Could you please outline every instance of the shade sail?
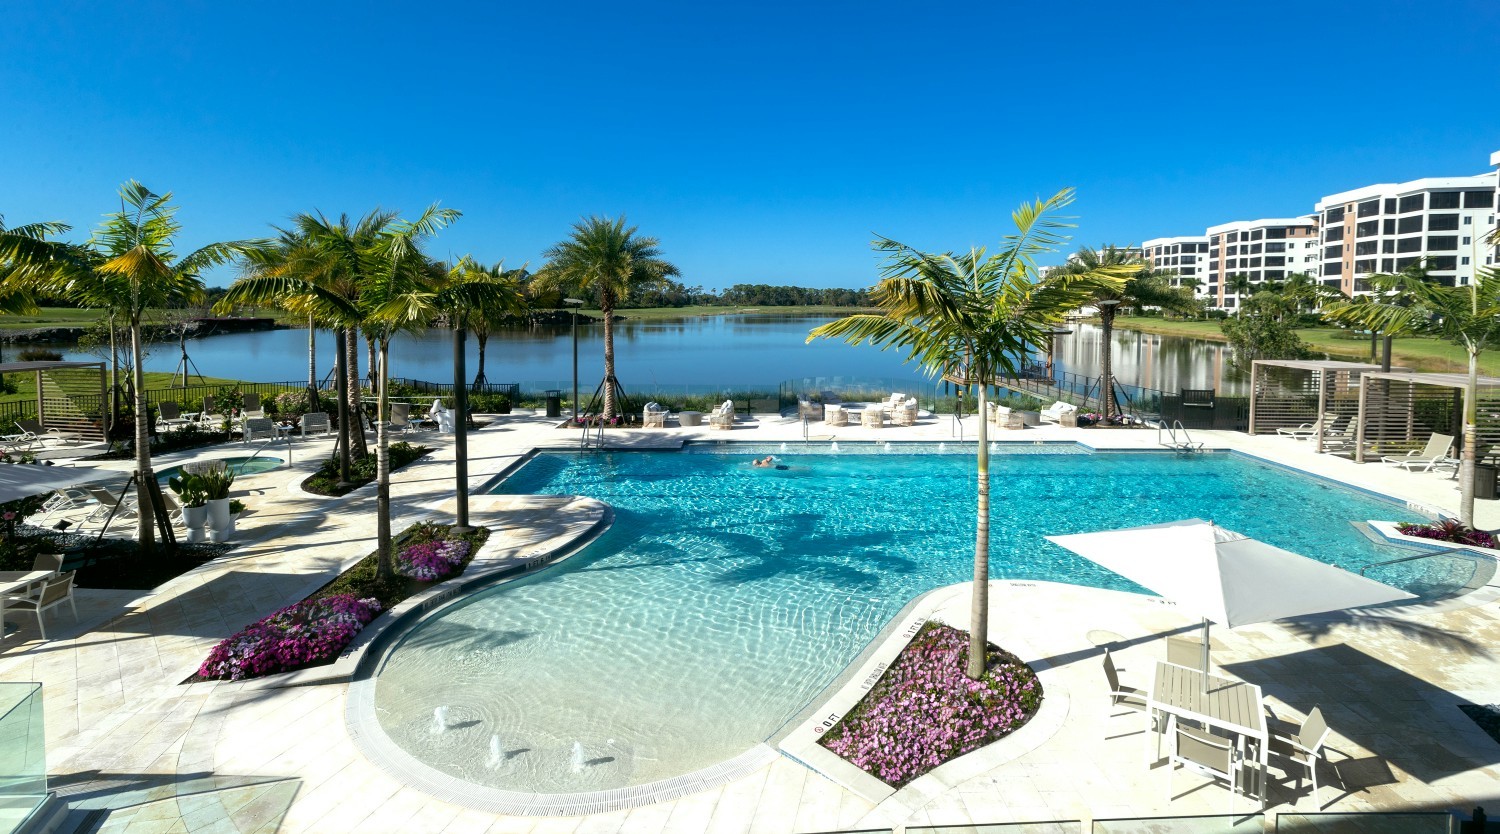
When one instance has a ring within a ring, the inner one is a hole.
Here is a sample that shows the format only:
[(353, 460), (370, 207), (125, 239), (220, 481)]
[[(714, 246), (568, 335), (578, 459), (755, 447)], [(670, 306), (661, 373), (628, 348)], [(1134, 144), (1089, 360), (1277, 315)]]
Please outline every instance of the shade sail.
[(1181, 610), (1228, 628), (1286, 618), (1416, 598), (1412, 594), (1301, 555), (1284, 550), (1199, 519), (1099, 532), (1045, 537), (1050, 540), (1173, 601)]
[(119, 478), (128, 474), (117, 470), (76, 466), (51, 466), (31, 464), (0, 464), (0, 503), (11, 501), (83, 484), (96, 483), (113, 478)]

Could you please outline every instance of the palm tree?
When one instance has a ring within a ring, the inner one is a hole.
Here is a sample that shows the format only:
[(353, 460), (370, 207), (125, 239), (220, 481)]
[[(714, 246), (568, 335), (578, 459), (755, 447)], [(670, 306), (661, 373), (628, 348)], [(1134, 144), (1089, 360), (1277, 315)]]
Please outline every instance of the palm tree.
[(214, 242), (179, 258), (173, 250), (174, 240), (181, 227), (176, 220), (170, 192), (160, 196), (133, 180), (120, 187), (121, 211), (108, 214), (84, 247), (65, 247), (45, 270), (37, 271), (38, 286), (53, 294), (62, 295), (85, 307), (117, 308), (130, 331), (131, 344), (138, 501), (140, 507), (137, 534), (142, 553), (149, 554), (154, 546), (152, 502), (147, 487), (156, 477), (152, 471), (149, 436), (151, 418), (144, 387), (142, 321), (148, 309), (179, 306), (197, 301), (204, 291), (200, 274), (208, 268), (251, 256), (268, 244), (264, 241)]
[(1019, 373), (1018, 363), (1030, 348), (1047, 345), (1053, 327), (1105, 287), (1119, 291), (1138, 266), (1108, 265), (1091, 272), (1059, 271), (1040, 277), (1034, 260), (1069, 240), (1061, 230), (1073, 225), (1056, 213), (1073, 202), (1073, 189), (1065, 189), (1046, 201), (1023, 205), (1012, 215), (1017, 228), (993, 255), (977, 248), (960, 255), (925, 253), (886, 238), (878, 238), (872, 246), (885, 255), (881, 279), (870, 295), (882, 314), (855, 314), (815, 328), (807, 340), (822, 337), (903, 349), (931, 374), (942, 374), (977, 387), (980, 417), (977, 444), (978, 488), (974, 578), (967, 674), (972, 678), (982, 677), (986, 667), (990, 498), (985, 388), (999, 376)]
[(636, 235), (637, 227), (626, 228), (624, 216), (614, 220), (591, 216), (575, 224), (570, 238), (555, 245), (544, 253), (548, 262), (540, 272), (535, 283), (542, 291), (565, 287), (580, 293), (595, 292), (604, 321), (604, 370), (602, 419), (608, 421), (615, 416), (618, 381), (616, 376), (613, 331), (613, 310), (636, 290), (662, 285), (667, 277), (680, 275), (678, 268), (660, 257), (659, 242), (656, 238)]
[(1474, 480), (1478, 441), (1477, 424), (1478, 358), (1493, 342), (1500, 340), (1500, 268), (1478, 269), (1474, 281), (1468, 286), (1450, 287), (1431, 281), (1419, 264), (1395, 275), (1374, 275), (1369, 279), (1376, 292), (1363, 301), (1336, 302), (1325, 307), (1324, 315), (1334, 321), (1362, 326), (1381, 333), (1429, 335), (1464, 347), (1468, 355), (1468, 377), (1464, 400), (1460, 514), (1463, 524), (1474, 525)]
[(524, 314), (529, 307), (526, 296), (525, 287), (529, 274), (524, 265), (518, 269), (504, 270), (502, 261), (486, 268), (467, 256), (459, 262), (471, 280), (480, 281), (492, 284), (499, 288), (500, 295), (491, 301), (485, 301), (479, 306), (468, 307), (458, 313), (471, 332), (475, 335), (478, 353), (478, 364), (472, 387), (476, 390), (487, 381), (485, 373), (485, 363), (487, 344), (493, 325), (507, 317)]
[(1121, 307), (1136, 311), (1148, 307), (1157, 307), (1173, 312), (1189, 312), (1199, 308), (1191, 290), (1170, 286), (1164, 277), (1152, 271), (1147, 263), (1134, 253), (1133, 247), (1121, 248), (1109, 244), (1099, 249), (1084, 247), (1059, 270), (1065, 274), (1093, 274), (1105, 267), (1128, 267), (1130, 277), (1122, 287), (1102, 286), (1090, 301), (1098, 308), (1102, 330), (1100, 396), (1105, 421), (1116, 415), (1117, 408), (1112, 370), (1112, 335), (1114, 320)]
[(1238, 317), (1243, 307), (1242, 297), (1252, 292), (1254, 288), (1248, 275), (1241, 273), (1228, 276), (1225, 283), (1225, 289), (1234, 293), (1236, 301), (1236, 316)]

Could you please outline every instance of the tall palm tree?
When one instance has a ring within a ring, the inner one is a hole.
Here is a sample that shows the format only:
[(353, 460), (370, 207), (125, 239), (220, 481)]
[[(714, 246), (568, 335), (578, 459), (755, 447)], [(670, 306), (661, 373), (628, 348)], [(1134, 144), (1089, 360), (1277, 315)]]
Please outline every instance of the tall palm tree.
[(478, 304), (467, 304), (454, 312), (474, 335), (477, 343), (478, 363), (473, 383), (475, 389), (486, 382), (485, 365), (487, 344), (492, 329), (496, 323), (510, 316), (523, 315), (529, 308), (525, 288), (529, 274), (525, 266), (515, 269), (505, 270), (502, 262), (486, 267), (466, 256), (455, 269), (460, 269), (466, 280), (494, 285), (497, 294), (493, 297), (481, 300)]
[(604, 321), (604, 370), (602, 419), (608, 421), (616, 415), (615, 393), (618, 387), (615, 366), (613, 315), (616, 306), (637, 290), (664, 285), (666, 277), (680, 275), (678, 268), (662, 258), (657, 238), (636, 235), (637, 227), (626, 228), (624, 216), (614, 220), (591, 216), (574, 224), (572, 235), (544, 252), (547, 261), (534, 284), (542, 291), (564, 287), (580, 293), (595, 293)]
[(159, 195), (133, 180), (120, 187), (121, 211), (108, 214), (84, 247), (68, 247), (39, 274), (39, 287), (87, 307), (117, 308), (129, 329), (131, 342), (138, 501), (140, 508), (137, 535), (141, 550), (149, 555), (154, 545), (152, 503), (147, 487), (153, 480), (149, 438), (151, 418), (144, 385), (143, 361), (145, 350), (142, 325), (147, 309), (180, 306), (197, 301), (203, 294), (202, 272), (212, 267), (252, 256), (268, 244), (264, 241), (213, 242), (179, 258), (173, 248), (181, 225), (175, 219), (176, 207), (171, 204), (172, 194)]
[(870, 295), (882, 313), (850, 315), (812, 330), (808, 340), (821, 337), (902, 349), (931, 374), (943, 374), (976, 387), (979, 396), (977, 452), (978, 481), (974, 579), (967, 674), (979, 679), (986, 669), (990, 495), (985, 388), (999, 376), (1019, 373), (1018, 363), (1029, 349), (1048, 344), (1054, 326), (1104, 288), (1120, 290), (1139, 266), (1107, 265), (1090, 272), (1057, 270), (1041, 278), (1035, 258), (1055, 250), (1070, 238), (1061, 231), (1074, 225), (1056, 213), (1074, 201), (1071, 187), (1047, 200), (1024, 204), (1012, 214), (1017, 232), (1007, 235), (994, 255), (977, 248), (962, 254), (928, 254), (883, 237), (872, 245), (885, 256), (881, 280)]
[(1121, 287), (1102, 285), (1090, 300), (1099, 310), (1102, 332), (1100, 391), (1103, 415), (1106, 421), (1118, 415), (1112, 369), (1112, 335), (1115, 318), (1121, 308), (1138, 311), (1146, 307), (1158, 307), (1171, 312), (1187, 313), (1197, 309), (1198, 305), (1190, 289), (1171, 286), (1163, 276), (1152, 271), (1147, 263), (1134, 253), (1134, 248), (1106, 245), (1098, 249), (1083, 247), (1059, 270), (1065, 274), (1093, 274), (1105, 267), (1128, 267), (1130, 277)]
[(1249, 276), (1243, 273), (1237, 273), (1227, 277), (1225, 284), (1225, 289), (1234, 293), (1236, 301), (1236, 315), (1238, 318), (1243, 307), (1243, 297), (1252, 292), (1254, 288)]
[(1373, 275), (1369, 280), (1375, 292), (1365, 300), (1329, 303), (1323, 315), (1336, 322), (1361, 326), (1380, 333), (1429, 335), (1462, 346), (1468, 355), (1468, 374), (1463, 407), (1463, 447), (1460, 476), (1460, 515), (1464, 525), (1474, 525), (1474, 479), (1478, 445), (1477, 426), (1478, 360), (1483, 351), (1500, 339), (1500, 268), (1477, 269), (1474, 281), (1466, 286), (1449, 287), (1430, 280), (1419, 264), (1396, 275)]

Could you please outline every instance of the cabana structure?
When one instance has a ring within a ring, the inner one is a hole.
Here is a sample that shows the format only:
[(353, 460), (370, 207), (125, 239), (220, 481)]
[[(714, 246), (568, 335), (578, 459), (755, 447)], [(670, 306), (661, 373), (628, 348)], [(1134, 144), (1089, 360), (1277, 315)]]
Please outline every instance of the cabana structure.
[[(1369, 374), (1381, 372), (1381, 365), (1333, 360), (1255, 360), (1252, 364), (1248, 432), (1253, 435), (1310, 427), (1306, 435), (1320, 453), (1330, 446), (1344, 446), (1343, 436), (1356, 417), (1360, 407), (1360, 381)], [(1323, 415), (1333, 415), (1335, 419), (1322, 420)]]
[[(1385, 456), (1405, 454), (1409, 450), (1422, 448), (1434, 433), (1449, 435), (1461, 441), (1468, 376), (1462, 373), (1377, 372), (1364, 373), (1358, 401), (1358, 431), (1355, 447), (1355, 459), (1360, 462)], [(1500, 377), (1478, 377), (1476, 419), (1479, 454), (1481, 460), (1500, 443)]]
[[(57, 429), (82, 440), (104, 440), (103, 420), (107, 405), (108, 382), (104, 362), (54, 361), (0, 362), (0, 375), (27, 375), (33, 377), (36, 393), (34, 412), (36, 420), (48, 429)], [(31, 409), (22, 405), (20, 409), (9, 407), (0, 411), (0, 435), (12, 434), (16, 429), (14, 420)]]

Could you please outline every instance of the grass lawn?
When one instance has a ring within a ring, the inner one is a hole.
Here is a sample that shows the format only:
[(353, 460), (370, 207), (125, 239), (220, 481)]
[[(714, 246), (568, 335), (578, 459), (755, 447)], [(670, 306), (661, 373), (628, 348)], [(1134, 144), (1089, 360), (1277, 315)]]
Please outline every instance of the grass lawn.
[[(32, 373), (12, 374), (11, 379), (16, 385), (18, 391), (14, 394), (0, 394), (0, 403), (20, 401), (35, 402), (35, 375)], [(168, 372), (146, 372), (144, 376), (146, 390), (172, 387), (180, 381), (180, 377)], [(190, 375), (188, 385), (238, 385), (240, 381), (209, 377), (200, 378), (196, 375)], [(108, 366), (105, 370), (106, 386), (108, 379)], [(121, 383), (125, 382), (123, 373)]]
[[(1393, 365), (1423, 371), (1446, 372), (1467, 372), (1467, 354), (1460, 346), (1428, 338), (1408, 337), (1394, 339), (1392, 349)], [(1115, 328), (1150, 333), (1226, 341), (1218, 321), (1172, 320), (1153, 317), (1135, 317), (1121, 316), (1116, 319)], [(1298, 329), (1297, 333), (1312, 350), (1352, 361), (1365, 361), (1370, 357), (1368, 336), (1354, 336), (1349, 331), (1326, 327)], [(1493, 375), (1500, 374), (1500, 351), (1491, 351), (1480, 355), (1480, 373)]]

